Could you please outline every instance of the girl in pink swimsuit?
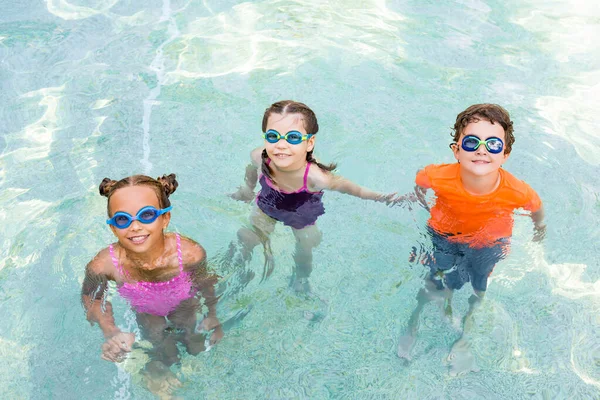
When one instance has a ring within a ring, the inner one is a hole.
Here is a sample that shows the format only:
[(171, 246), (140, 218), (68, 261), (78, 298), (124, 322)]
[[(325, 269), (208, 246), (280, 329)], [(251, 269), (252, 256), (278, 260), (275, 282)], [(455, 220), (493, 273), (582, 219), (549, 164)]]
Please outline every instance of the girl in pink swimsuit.
[(111, 304), (105, 297), (108, 281), (116, 281), (118, 294), (129, 302), (136, 315), (142, 337), (154, 344), (149, 354), (151, 360), (144, 368), (150, 389), (178, 385), (175, 375), (168, 368), (179, 360), (177, 342), (182, 343), (190, 354), (194, 355), (204, 350), (205, 335), (196, 332), (196, 317), (202, 296), (208, 313), (200, 326), (203, 330), (214, 330), (211, 336), (211, 345), (221, 339), (223, 332), (216, 314), (216, 298), (213, 291), (217, 276), (208, 273), (206, 266), (206, 255), (202, 246), (188, 238), (165, 231), (170, 221), (171, 204), (168, 197), (178, 186), (175, 174), (156, 179), (139, 174), (116, 181), (105, 178), (99, 188), (101, 195), (108, 197), (108, 223), (118, 241), (99, 252), (87, 266), (82, 291), (82, 300), (89, 321), (98, 323), (105, 337), (102, 347), (102, 359), (120, 363), (131, 349), (136, 337), (133, 333), (123, 332), (115, 325)]

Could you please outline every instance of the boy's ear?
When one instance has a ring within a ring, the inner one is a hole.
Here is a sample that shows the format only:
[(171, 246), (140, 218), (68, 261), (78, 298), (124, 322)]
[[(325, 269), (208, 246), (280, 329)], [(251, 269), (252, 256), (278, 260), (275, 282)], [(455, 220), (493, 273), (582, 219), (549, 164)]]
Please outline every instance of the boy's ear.
[(453, 153), (456, 160), (458, 161), (459, 146), (456, 142), (454, 142), (449, 145), (449, 146)]

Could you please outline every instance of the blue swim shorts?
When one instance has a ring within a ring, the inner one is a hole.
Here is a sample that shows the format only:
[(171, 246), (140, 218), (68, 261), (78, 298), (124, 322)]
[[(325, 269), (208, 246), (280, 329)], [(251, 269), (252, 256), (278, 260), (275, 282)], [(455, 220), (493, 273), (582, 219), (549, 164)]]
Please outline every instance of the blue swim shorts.
[(440, 291), (445, 288), (454, 289), (460, 289), (465, 283), (470, 282), (474, 290), (483, 291), (487, 289), (488, 278), (496, 264), (505, 257), (508, 252), (510, 242), (509, 238), (501, 238), (493, 245), (489, 247), (478, 248), (472, 247), (467, 244), (451, 242), (447, 237), (429, 229), (433, 248), (423, 259), (423, 264), (430, 268), (429, 278)]

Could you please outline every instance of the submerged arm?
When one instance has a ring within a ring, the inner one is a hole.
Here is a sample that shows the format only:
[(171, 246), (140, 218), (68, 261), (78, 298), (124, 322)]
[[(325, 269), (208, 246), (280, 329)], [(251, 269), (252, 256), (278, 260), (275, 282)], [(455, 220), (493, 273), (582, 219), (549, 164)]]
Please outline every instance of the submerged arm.
[(416, 200), (427, 210), (431, 209), (430, 208), (426, 200), (426, 194), (427, 188), (417, 185), (415, 186), (415, 190)]
[(254, 197), (254, 190), (256, 186), (258, 179), (258, 169), (260, 165), (261, 159), (261, 155), (263, 148), (262, 147), (254, 149), (251, 153), (251, 163), (246, 167), (245, 172), (244, 184), (238, 187), (238, 190), (229, 196), (236, 200), (245, 201), (251, 201)]
[(82, 287), (81, 298), (82, 304), (86, 312), (86, 319), (92, 323), (98, 323), (105, 337), (109, 337), (121, 331), (116, 326), (114, 320), (112, 307), (111, 303), (104, 298), (107, 290), (107, 277), (94, 271), (94, 260), (86, 268), (86, 273)]
[(121, 331), (115, 324), (111, 302), (105, 300), (108, 279), (105, 274), (98, 272), (101, 268), (100, 262), (96, 258), (90, 262), (86, 268), (86, 273), (82, 287), (81, 298), (83, 306), (86, 312), (86, 318), (92, 323), (96, 322), (100, 327), (106, 340), (102, 346), (102, 358), (109, 361), (118, 362), (123, 361), (125, 354), (131, 351), (131, 347), (135, 340), (135, 335), (131, 333)]
[(537, 211), (531, 213), (531, 217), (534, 224), (534, 231), (533, 242), (539, 242), (543, 240), (546, 234), (546, 225), (544, 221), (544, 211), (543, 206)]
[(204, 297), (204, 303), (208, 310), (207, 314), (202, 323), (203, 328), (208, 331), (214, 329), (214, 332), (211, 336), (211, 344), (218, 342), (223, 336), (221, 324), (217, 317), (216, 306), (218, 302), (218, 298), (215, 294), (215, 286), (218, 280), (218, 276), (209, 272), (207, 266), (206, 254), (203, 248), (198, 244), (194, 242), (194, 255), (188, 269), (192, 272), (192, 277), (194, 284), (198, 289), (200, 294)]

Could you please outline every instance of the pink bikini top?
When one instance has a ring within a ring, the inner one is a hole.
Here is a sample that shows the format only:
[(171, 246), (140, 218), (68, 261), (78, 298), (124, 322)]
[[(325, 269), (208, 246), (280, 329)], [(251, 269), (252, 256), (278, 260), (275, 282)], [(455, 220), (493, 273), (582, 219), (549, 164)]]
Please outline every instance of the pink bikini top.
[[(166, 316), (171, 312), (183, 301), (194, 296), (193, 286), (190, 272), (184, 272), (181, 250), (180, 234), (176, 234), (178, 260), (179, 262), (179, 274), (168, 281), (160, 282), (156, 282), (138, 281), (134, 283), (125, 282), (116, 289), (122, 297), (128, 300), (132, 308), (138, 312), (161, 316)], [(130, 276), (118, 262), (114, 254), (112, 243), (109, 247), (112, 261), (121, 276), (131, 281)]]

